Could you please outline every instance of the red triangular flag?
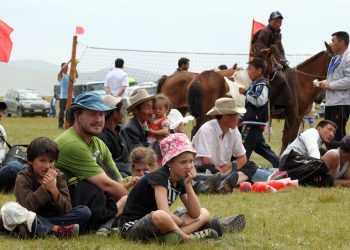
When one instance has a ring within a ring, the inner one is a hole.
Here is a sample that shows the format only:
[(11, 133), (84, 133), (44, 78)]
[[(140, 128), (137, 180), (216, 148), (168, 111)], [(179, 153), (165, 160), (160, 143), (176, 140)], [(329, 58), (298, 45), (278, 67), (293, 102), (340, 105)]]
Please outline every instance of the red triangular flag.
[(258, 31), (266, 27), (267, 26), (263, 24), (259, 22), (258, 22), (253, 19), (252, 32), (252, 36)]
[[(252, 42), (254, 34), (260, 30), (266, 27), (267, 26), (263, 24), (259, 22), (258, 22), (253, 19), (252, 28), (250, 43), (250, 52), (252, 49)], [(250, 57), (249, 55), (249, 61), (253, 60), (252, 59), (251, 55)]]
[(10, 56), (12, 48), (12, 42), (10, 38), (10, 34), (11, 34), (13, 30), (11, 27), (1, 20), (0, 21), (0, 61), (8, 63)]
[(84, 33), (84, 28), (81, 26), (76, 26), (76, 35), (83, 35)]

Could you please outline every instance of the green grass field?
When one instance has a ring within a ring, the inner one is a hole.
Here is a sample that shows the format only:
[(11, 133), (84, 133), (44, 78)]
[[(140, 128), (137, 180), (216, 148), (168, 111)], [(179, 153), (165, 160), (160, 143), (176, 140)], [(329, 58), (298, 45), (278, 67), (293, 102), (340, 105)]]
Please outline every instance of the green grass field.
[[(54, 237), (35, 240), (24, 240), (12, 238), (6, 235), (0, 235), (0, 249), (137, 249), (195, 249), (350, 249), (350, 225), (349, 221), (350, 207), (350, 193), (348, 188), (306, 188), (302, 187), (298, 189), (282, 189), (277, 193), (241, 193), (237, 190), (227, 195), (200, 195), (201, 205), (209, 210), (213, 215), (228, 216), (239, 213), (246, 214), (246, 228), (240, 233), (226, 234), (217, 241), (194, 242), (177, 246), (161, 246), (153, 243), (147, 244), (138, 244), (125, 241), (116, 236), (105, 238), (98, 238), (91, 234), (68, 240), (59, 240)], [(46, 136), (53, 139), (64, 131), (57, 129), (57, 118), (44, 118), (40, 117), (30, 118), (5, 117), (2, 123), (7, 131), (9, 142), (13, 144), (29, 143), (33, 138), (40, 136)], [(270, 142), (274, 151), (279, 152), (283, 122), (273, 121), (273, 134)], [(14, 195), (0, 195), (0, 207), (4, 202), (14, 200)], [(262, 166), (267, 166), (267, 162), (254, 155), (252, 159)], [(176, 203), (173, 207), (174, 210), (180, 204)]]

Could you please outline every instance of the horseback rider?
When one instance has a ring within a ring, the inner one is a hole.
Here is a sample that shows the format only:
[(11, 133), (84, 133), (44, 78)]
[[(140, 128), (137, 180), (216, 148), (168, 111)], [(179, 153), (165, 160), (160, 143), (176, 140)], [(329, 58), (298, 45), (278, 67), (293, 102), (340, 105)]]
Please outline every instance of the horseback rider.
[[(280, 11), (275, 11), (270, 14), (268, 26), (260, 30), (254, 34), (252, 41), (252, 49), (251, 56), (257, 56), (257, 54), (269, 52), (273, 59), (273, 68), (270, 73), (271, 95), (271, 100), (273, 100), (272, 106), (275, 114), (279, 114), (283, 113), (286, 107), (292, 105), (293, 103), (291, 90), (285, 76), (284, 71), (289, 68), (282, 43), (282, 37), (280, 28), (282, 24), (283, 16)], [(278, 53), (274, 53), (273, 47), (280, 52)], [(272, 98), (274, 95), (274, 91), (277, 98)], [(275, 81), (272, 83), (273, 79)]]

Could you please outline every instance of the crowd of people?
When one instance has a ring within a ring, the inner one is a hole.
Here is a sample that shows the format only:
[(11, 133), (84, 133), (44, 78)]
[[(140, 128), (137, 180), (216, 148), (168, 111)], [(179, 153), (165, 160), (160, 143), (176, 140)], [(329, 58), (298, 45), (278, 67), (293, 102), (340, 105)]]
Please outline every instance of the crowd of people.
[[(122, 69), (125, 62), (120, 58), (115, 61), (115, 70), (108, 73), (105, 85), (106, 95), (102, 97), (92, 92), (86, 92), (76, 97), (71, 105), (65, 111), (66, 91), (61, 89), (60, 98), (59, 128), (63, 126), (64, 113), (70, 127), (54, 140), (44, 137), (35, 138), (28, 146), (26, 163), (15, 161), (5, 162), (6, 131), (0, 124), (0, 185), (3, 192), (14, 192), (16, 202), (5, 203), (1, 209), (0, 229), (24, 237), (42, 237), (52, 234), (62, 238), (93, 232), (100, 236), (118, 234), (123, 238), (135, 241), (151, 241), (177, 243), (205, 239), (217, 239), (225, 233), (242, 231), (246, 222), (243, 213), (224, 218), (211, 215), (209, 211), (201, 206), (197, 194), (230, 193), (243, 182), (267, 181), (288, 178), (299, 181), (301, 185), (321, 187), (350, 186), (350, 136), (346, 136), (345, 126), (349, 115), (350, 99), (350, 58), (347, 48), (350, 38), (346, 32), (337, 32), (332, 35), (332, 47), (336, 55), (330, 64), (326, 81), (321, 82), (321, 87), (327, 90), (326, 103), (326, 120), (321, 120), (316, 126), (305, 130), (278, 157), (264, 139), (263, 132), (269, 117), (268, 104), (271, 88), (266, 77), (266, 62), (257, 57), (248, 62), (248, 74), (253, 83), (247, 88), (240, 87), (239, 92), (247, 97), (245, 107), (238, 105), (235, 99), (230, 97), (219, 98), (206, 115), (213, 118), (201, 126), (190, 141), (183, 128), (194, 117), (184, 116), (177, 110), (171, 108), (171, 102), (163, 94), (151, 95), (144, 89), (136, 89), (130, 97), (128, 107), (122, 98), (128, 85), (127, 75)], [(266, 36), (274, 36), (277, 43), (281, 42), (279, 30), (283, 17), (280, 12), (272, 12), (269, 19), (269, 26), (260, 32), (255, 39), (259, 49), (265, 49), (263, 41), (273, 41)], [(253, 151), (268, 160), (272, 166), (262, 168), (249, 159)], [(63, 64), (57, 79), (63, 84), (68, 85), (67, 70), (68, 64)], [(180, 58), (176, 72), (189, 69), (189, 58)], [(329, 145), (335, 138), (339, 143), (336, 149), (321, 149), (323, 144)], [(175, 210), (170, 208), (179, 196), (183, 206)], [(7, 108), (6, 103), (0, 102), (0, 122)], [(283, 52), (281, 70), (288, 66)], [(125, 124), (126, 111), (132, 114), (132, 118)]]

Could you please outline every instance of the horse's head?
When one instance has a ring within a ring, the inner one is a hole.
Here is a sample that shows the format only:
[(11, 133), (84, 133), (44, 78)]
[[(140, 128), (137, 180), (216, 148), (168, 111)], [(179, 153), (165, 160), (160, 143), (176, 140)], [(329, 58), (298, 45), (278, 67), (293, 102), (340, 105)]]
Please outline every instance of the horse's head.
[(329, 55), (331, 58), (334, 54), (333, 50), (330, 45), (330, 43), (329, 45), (326, 41), (324, 42), (326, 49), (326, 51)]
[(272, 71), (274, 67), (278, 64), (281, 58), (281, 53), (277, 45), (273, 45), (269, 48), (267, 48), (259, 50), (254, 48), (253, 51), (252, 55), (255, 57), (257, 57), (263, 59), (266, 63), (266, 75), (269, 75)]

